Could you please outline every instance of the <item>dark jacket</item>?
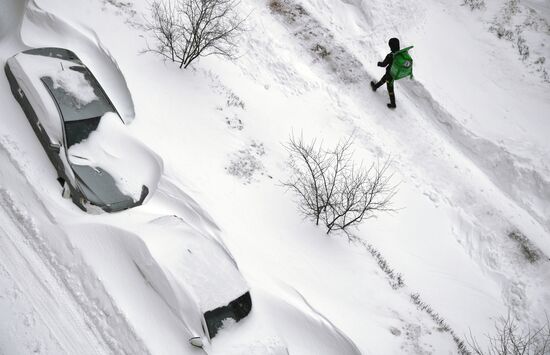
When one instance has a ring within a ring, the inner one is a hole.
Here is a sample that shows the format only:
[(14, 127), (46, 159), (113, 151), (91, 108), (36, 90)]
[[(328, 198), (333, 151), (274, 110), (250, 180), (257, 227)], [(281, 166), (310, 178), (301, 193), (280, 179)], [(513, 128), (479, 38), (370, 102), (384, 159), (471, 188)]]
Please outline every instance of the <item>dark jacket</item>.
[(378, 66), (382, 67), (386, 67), (386, 72), (389, 76), (390, 69), (393, 62), (393, 57), (394, 53), (400, 50), (400, 44), (398, 39), (396, 38), (391, 38), (388, 43), (390, 47), (391, 52), (388, 54), (382, 62), (378, 62)]

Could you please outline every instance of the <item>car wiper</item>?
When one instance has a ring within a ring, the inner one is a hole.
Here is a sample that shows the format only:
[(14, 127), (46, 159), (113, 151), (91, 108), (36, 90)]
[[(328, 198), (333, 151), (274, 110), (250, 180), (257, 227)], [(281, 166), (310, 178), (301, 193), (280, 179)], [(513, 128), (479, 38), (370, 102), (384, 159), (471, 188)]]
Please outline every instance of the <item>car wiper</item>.
[(85, 157), (79, 155), (71, 154), (71, 157), (79, 158), (80, 159), (89, 161), (89, 159)]
[[(70, 158), (69, 160), (70, 162), (77, 165), (82, 165), (90, 168), (95, 171), (98, 175), (102, 175), (103, 173), (101, 170), (94, 166), (89, 165), (79, 164), (78, 163), (73, 161)], [(87, 158), (77, 155), (72, 155), (69, 157), (74, 158), (72, 157), (79, 159), (87, 161), (85, 162), (89, 162), (91, 161)]]
[(88, 163), (91, 161), (87, 158), (79, 155), (69, 154), (69, 162), (72, 164), (80, 165), (84, 165), (89, 166)]

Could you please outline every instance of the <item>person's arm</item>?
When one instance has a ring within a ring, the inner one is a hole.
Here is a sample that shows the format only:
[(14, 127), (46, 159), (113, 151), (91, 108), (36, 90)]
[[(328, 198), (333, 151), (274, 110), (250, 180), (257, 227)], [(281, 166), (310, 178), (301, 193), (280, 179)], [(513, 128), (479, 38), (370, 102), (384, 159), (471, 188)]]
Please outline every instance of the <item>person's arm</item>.
[(391, 64), (392, 60), (392, 53), (389, 53), (382, 62), (378, 62), (378, 66), (381, 67), (385, 67)]

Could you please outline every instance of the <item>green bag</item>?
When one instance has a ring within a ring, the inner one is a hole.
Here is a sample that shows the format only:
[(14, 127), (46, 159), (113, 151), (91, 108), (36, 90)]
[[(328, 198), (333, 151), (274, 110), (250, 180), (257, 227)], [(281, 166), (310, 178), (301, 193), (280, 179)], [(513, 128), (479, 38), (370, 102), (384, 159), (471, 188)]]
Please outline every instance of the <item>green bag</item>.
[(413, 77), (412, 70), (413, 64), (413, 60), (408, 51), (414, 47), (412, 46), (405, 48), (394, 53), (392, 65), (390, 69), (390, 74), (393, 80), (398, 80), (408, 76), (412, 79)]

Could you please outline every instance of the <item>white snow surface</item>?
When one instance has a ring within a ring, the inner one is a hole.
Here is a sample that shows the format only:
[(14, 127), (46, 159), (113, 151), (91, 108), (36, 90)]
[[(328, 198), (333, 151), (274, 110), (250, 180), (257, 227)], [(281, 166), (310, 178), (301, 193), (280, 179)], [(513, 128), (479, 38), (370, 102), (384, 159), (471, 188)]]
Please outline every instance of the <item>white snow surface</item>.
[(228, 300), (233, 300), (248, 292), (248, 287), (231, 257), (222, 246), (213, 238), (204, 234), (178, 217), (172, 216), (167, 216), (155, 219), (144, 226), (135, 226), (138, 233), (142, 237), (156, 259), (160, 261), (168, 273), (181, 284), (190, 287), (203, 312), (215, 309), (226, 304)]
[[(544, 75), (548, 70), (549, 8), (544, 1), (486, 1), (486, 8), (473, 11), (459, 0), (344, 0), (243, 0), (238, 9), (247, 19), (247, 29), (239, 40), (239, 56), (232, 61), (216, 57), (202, 58), (186, 70), (143, 50), (153, 39), (139, 27), (147, 13), (147, 1), (74, 0), (69, 7), (64, 0), (3, 0), (0, 4), (0, 63), (30, 47), (56, 46), (73, 50), (97, 77), (128, 126), (104, 118), (99, 129), (81, 147), (116, 147), (124, 154), (111, 156), (108, 149), (91, 152), (94, 159), (140, 174), (119, 157), (141, 157), (134, 147), (155, 151), (164, 163), (156, 170), (158, 186), (143, 206), (113, 214), (88, 215), (63, 198), (54, 170), (10, 90), (7, 80), (0, 80), (0, 326), (0, 354), (302, 354), (460, 354), (455, 339), (464, 340), (471, 333), (484, 346), (497, 318), (510, 313), (522, 328), (541, 326), (550, 312), (550, 120), (550, 86)], [(395, 183), (399, 182), (395, 213), (379, 215), (352, 231), (354, 238), (330, 234), (299, 215), (294, 196), (281, 186), (289, 173), (284, 144), (292, 132), (332, 144), (353, 134), (356, 159), (369, 162), (391, 156)], [(387, 39), (399, 36), (402, 47), (414, 44), (415, 79), (396, 82), (397, 110), (388, 111), (385, 87), (373, 94), (368, 83), (384, 74), (375, 64), (388, 52)], [(237, 323), (229, 322), (210, 343), (201, 328), (200, 310), (238, 294), (249, 288), (254, 306), (249, 316)], [(216, 264), (194, 271), (178, 257), (188, 245), (201, 250), (201, 245), (217, 245), (211, 259), (227, 254), (233, 256), (243, 277), (228, 271), (227, 258), (220, 258), (219, 272), (208, 279)], [(411, 300), (415, 294), (443, 318), (451, 331), (446, 331)], [(192, 348), (187, 339), (198, 334), (205, 339), (205, 349)], [(393, 270), (394, 277), (385, 273), (374, 249)], [(525, 258), (525, 246), (540, 256), (534, 263)], [(527, 238), (523, 245), (508, 235), (517, 230)], [(396, 287), (396, 272), (403, 276), (404, 286)], [(129, 142), (114, 137), (123, 128)], [(201, 299), (204, 289), (220, 290)], [(198, 279), (204, 287), (185, 287)], [(164, 222), (182, 219), (181, 227)], [(508, 28), (510, 39), (497, 35)]]
[(78, 107), (84, 106), (98, 99), (93, 90), (93, 89), (85, 79), (84, 74), (70, 70), (59, 69), (55, 74), (51, 75), (54, 80), (54, 88), (61, 88), (72, 95), (77, 101)]

